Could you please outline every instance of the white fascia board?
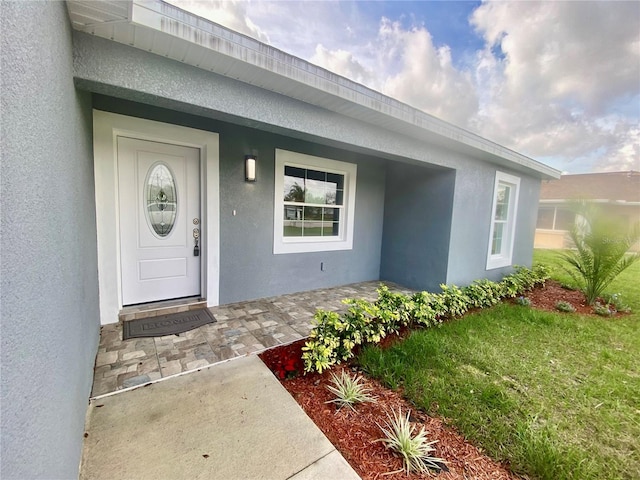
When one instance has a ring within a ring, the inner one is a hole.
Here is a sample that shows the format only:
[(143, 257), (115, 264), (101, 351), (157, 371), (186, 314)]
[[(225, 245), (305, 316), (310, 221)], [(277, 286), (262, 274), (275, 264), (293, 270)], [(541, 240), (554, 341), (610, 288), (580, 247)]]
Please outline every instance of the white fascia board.
[[(130, 28), (148, 30), (161, 45), (171, 41), (199, 50), (197, 64), (189, 63), (185, 56), (176, 60), (265, 89), (362, 121), (423, 140), (430, 137), (453, 147), (465, 147), (482, 154), (483, 159), (503, 164), (508, 163), (536, 172), (543, 178), (559, 178), (561, 172), (537, 161), (428, 114), (348, 79), (244, 35), (159, 0), (129, 0)], [(136, 36), (129, 34), (120, 39), (111, 29), (95, 26), (87, 28), (74, 22), (73, 27), (112, 40), (126, 43), (138, 48), (143, 48), (129, 41)], [(73, 0), (68, 0), (69, 10), (72, 17), (75, 6), (84, 4)], [(123, 2), (97, 1), (90, 4), (97, 6), (115, 3), (121, 6)], [(242, 65), (230, 75), (230, 61)], [(167, 52), (148, 50), (161, 55), (169, 56)]]

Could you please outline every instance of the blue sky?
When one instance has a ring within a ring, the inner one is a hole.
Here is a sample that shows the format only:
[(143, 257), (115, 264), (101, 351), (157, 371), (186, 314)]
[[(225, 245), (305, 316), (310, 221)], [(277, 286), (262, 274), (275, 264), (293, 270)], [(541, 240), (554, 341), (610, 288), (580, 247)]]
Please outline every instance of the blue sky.
[(232, 1), (170, 0), (176, 5), (344, 76), (568, 173), (600, 171), (640, 170), (640, 2), (515, 2), (486, 2), (332, 1)]

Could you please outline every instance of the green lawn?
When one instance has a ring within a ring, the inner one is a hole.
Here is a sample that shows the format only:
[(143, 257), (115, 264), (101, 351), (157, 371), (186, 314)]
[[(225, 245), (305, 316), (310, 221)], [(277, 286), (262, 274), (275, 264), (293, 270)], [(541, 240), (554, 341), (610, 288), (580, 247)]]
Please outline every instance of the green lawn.
[[(406, 341), (384, 351), (374, 347), (365, 349), (358, 359), (365, 370), (392, 387), (403, 386), (407, 397), (416, 405), (431, 414), (443, 417), (495, 459), (509, 462), (513, 471), (535, 478), (552, 479), (593, 479), (640, 478), (640, 313), (635, 313), (614, 319), (537, 311), (526, 307), (503, 304), (466, 316), (437, 328), (414, 332)], [(629, 269), (608, 289), (609, 293), (621, 293), (634, 312), (640, 312), (640, 262)], [(535, 251), (535, 260), (552, 265), (554, 278), (566, 281), (556, 266), (555, 253), (547, 251)]]

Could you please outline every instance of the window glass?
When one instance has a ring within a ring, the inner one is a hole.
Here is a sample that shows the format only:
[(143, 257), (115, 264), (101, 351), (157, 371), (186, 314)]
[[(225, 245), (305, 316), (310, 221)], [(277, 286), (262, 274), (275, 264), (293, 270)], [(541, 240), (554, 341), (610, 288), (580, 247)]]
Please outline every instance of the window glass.
[(284, 200), (292, 202), (304, 202), (305, 196), (304, 185), (305, 173), (304, 169), (288, 166), (285, 167), (284, 188)]
[[(313, 169), (308, 169), (290, 166), (285, 166), (284, 191), (284, 214), (283, 233), (284, 237), (323, 237), (340, 236), (340, 210), (343, 205), (344, 175)], [(323, 208), (323, 205), (332, 205), (336, 208)]]
[(515, 231), (518, 196), (518, 192), (520, 181), (519, 177), (500, 172), (496, 172), (496, 177), (494, 191), (493, 203), (487, 261), (487, 269), (497, 268), (511, 265)]
[(493, 255), (501, 253), (502, 249), (502, 244), (504, 224), (498, 222), (494, 227), (493, 237), (492, 242), (492, 248), (491, 253)]
[(554, 230), (570, 230), (573, 225), (575, 221), (575, 213), (569, 209), (563, 208), (558, 208), (556, 214), (555, 226)]
[(353, 239), (356, 177), (357, 168), (355, 164), (317, 157), (276, 149), (276, 184), (274, 227), (274, 253), (290, 253), (352, 249)]
[(499, 182), (496, 194), (495, 208), (493, 232), (491, 251), (491, 255), (500, 254), (503, 252), (503, 240), (505, 225), (508, 220), (510, 198), (511, 186)]
[(536, 227), (540, 229), (553, 229), (554, 212), (554, 208), (547, 208), (544, 207), (540, 208), (539, 207), (537, 220)]
[(495, 220), (498, 221), (506, 221), (508, 213), (509, 199), (510, 187), (501, 183), (498, 188), (496, 207)]

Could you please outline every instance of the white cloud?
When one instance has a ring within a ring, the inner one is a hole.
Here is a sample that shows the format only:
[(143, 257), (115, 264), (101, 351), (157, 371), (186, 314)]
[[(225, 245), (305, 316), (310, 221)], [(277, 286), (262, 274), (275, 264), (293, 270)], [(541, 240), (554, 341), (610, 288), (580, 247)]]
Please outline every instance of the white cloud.
[(361, 49), (370, 66), (366, 66), (350, 50), (340, 49), (330, 50), (319, 43), (310, 61), (331, 71), (366, 85), (433, 115), (461, 126), (467, 126), (469, 120), (477, 110), (478, 103), (471, 77), (468, 72), (460, 72), (453, 67), (449, 47), (436, 48), (428, 31), (423, 26), (416, 26), (408, 30), (402, 28), (399, 23), (383, 18), (380, 23), (377, 36), (368, 40), (365, 51)]
[(251, 20), (247, 14), (247, 8), (251, 4), (238, 0), (164, 0), (169, 3), (238, 32), (252, 37), (264, 43), (270, 43), (270, 38), (262, 29)]
[[(637, 98), (640, 69), (640, 41), (637, 28), (638, 4), (610, 2), (485, 2), (474, 12), (471, 21), (487, 42), (485, 51), (479, 53), (476, 74), (477, 84), (481, 91), (481, 107), (473, 125), (481, 134), (529, 155), (558, 158), (560, 168), (607, 170), (618, 168), (640, 168), (638, 148), (638, 113), (631, 119), (618, 111), (621, 98)], [(504, 56), (493, 53), (498, 46)]]
[(388, 48), (387, 54), (390, 58), (395, 54), (400, 57), (400, 71), (385, 79), (382, 92), (442, 119), (466, 128), (471, 116), (477, 112), (478, 101), (470, 73), (456, 70), (452, 64), (450, 49), (446, 46), (436, 48), (429, 32), (423, 27), (414, 27), (409, 30), (402, 29), (398, 23), (383, 18), (380, 29), (380, 34)]
[(342, 49), (332, 50), (326, 48), (321, 44), (317, 44), (314, 55), (310, 58), (310, 62), (362, 84), (375, 88), (375, 74), (356, 60), (351, 52)]
[(615, 140), (606, 154), (606, 158), (601, 158), (597, 165), (598, 171), (620, 171), (633, 170), (640, 171), (640, 127), (637, 121), (633, 122), (618, 121), (616, 124), (613, 134)]

